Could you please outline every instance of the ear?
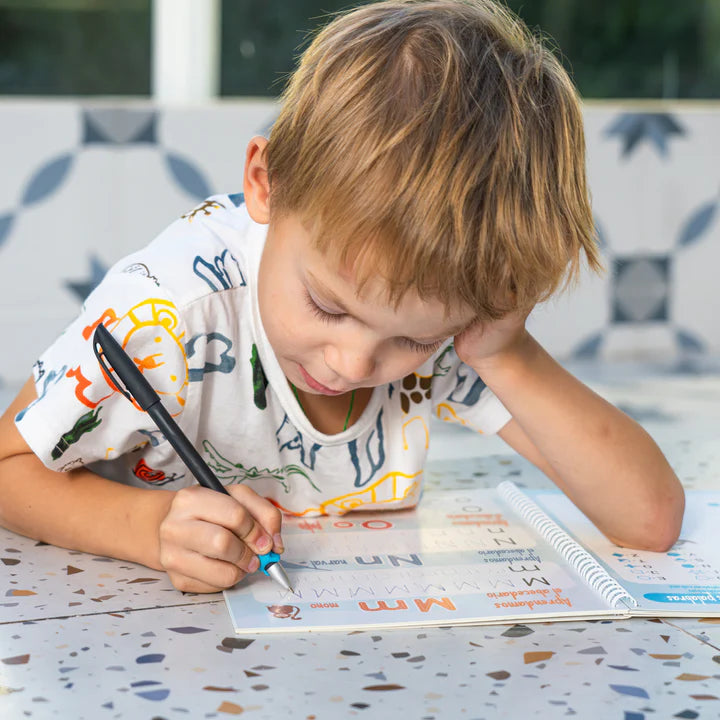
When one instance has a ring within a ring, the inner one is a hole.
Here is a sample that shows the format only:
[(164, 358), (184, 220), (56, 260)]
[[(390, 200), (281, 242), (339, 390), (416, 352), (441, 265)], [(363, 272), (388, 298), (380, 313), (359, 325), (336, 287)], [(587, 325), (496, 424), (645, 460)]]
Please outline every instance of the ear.
[(267, 139), (261, 136), (255, 136), (248, 142), (245, 161), (243, 187), (245, 202), (249, 214), (254, 221), (260, 224), (268, 224), (270, 218), (269, 207), (270, 189), (265, 156), (265, 151), (268, 143)]

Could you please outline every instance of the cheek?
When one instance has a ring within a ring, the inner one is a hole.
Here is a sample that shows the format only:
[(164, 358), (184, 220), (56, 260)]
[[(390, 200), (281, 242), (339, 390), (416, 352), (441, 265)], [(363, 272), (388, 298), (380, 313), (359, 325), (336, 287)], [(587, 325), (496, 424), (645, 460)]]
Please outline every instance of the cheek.
[(265, 331), (271, 344), (276, 351), (290, 352), (312, 344), (317, 334), (315, 319), (311, 317), (301, 294), (288, 289), (278, 288), (272, 293), (267, 295), (261, 308), (261, 314)]

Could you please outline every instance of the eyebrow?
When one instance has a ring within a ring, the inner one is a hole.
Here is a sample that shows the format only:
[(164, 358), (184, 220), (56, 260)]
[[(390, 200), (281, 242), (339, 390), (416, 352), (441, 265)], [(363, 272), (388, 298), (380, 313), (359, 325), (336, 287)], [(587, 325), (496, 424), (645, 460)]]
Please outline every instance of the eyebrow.
[(346, 314), (351, 314), (340, 298), (308, 269), (306, 272), (313, 285), (318, 289), (325, 298), (338, 307), (339, 310)]
[[(327, 286), (309, 270), (306, 271), (308, 277), (317, 290), (330, 302), (336, 306), (343, 314), (352, 315), (340, 298)], [(447, 333), (439, 337), (435, 335), (431, 338), (418, 337), (410, 338), (424, 344), (430, 344), (441, 341), (447, 338), (453, 337), (469, 327), (473, 321), (466, 323), (461, 323), (449, 329)]]

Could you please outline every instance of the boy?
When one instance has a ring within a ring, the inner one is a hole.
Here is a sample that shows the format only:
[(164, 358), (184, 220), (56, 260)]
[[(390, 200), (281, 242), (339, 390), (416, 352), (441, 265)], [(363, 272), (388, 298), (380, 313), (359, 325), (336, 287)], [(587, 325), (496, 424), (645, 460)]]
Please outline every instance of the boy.
[[(128, 559), (166, 570), (177, 589), (208, 593), (233, 585), (258, 567), (257, 553), (282, 550), (281, 511), (303, 515), (413, 506), (420, 496), (431, 413), (501, 437), (540, 468), (617, 544), (663, 550), (677, 538), (683, 511), (683, 491), (660, 451), (640, 427), (562, 370), (524, 329), (530, 309), (577, 273), (583, 253), (594, 270), (599, 267), (585, 182), (582, 122), (575, 91), (560, 65), (505, 11), (483, 0), (389, 1), (362, 7), (339, 17), (315, 37), (288, 86), (282, 112), (268, 140), (254, 137), (247, 147), (243, 195), (214, 196), (174, 223), (149, 246), (116, 264), (85, 303), (82, 314), (36, 363), (32, 378), (0, 421), (0, 523), (17, 532), (71, 548)], [(92, 332), (103, 322), (130, 354), (233, 497), (199, 488), (146, 415), (111, 388), (92, 354)]]

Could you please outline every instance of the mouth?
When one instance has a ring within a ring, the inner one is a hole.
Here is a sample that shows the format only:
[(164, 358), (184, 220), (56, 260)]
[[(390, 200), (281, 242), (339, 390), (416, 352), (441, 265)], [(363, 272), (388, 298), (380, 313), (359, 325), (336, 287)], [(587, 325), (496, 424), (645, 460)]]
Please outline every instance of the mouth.
[(307, 373), (307, 372), (302, 365), (298, 365), (301, 374), (307, 386), (312, 390), (318, 393), (331, 396), (339, 395), (344, 393), (344, 390), (334, 390), (320, 383)]

